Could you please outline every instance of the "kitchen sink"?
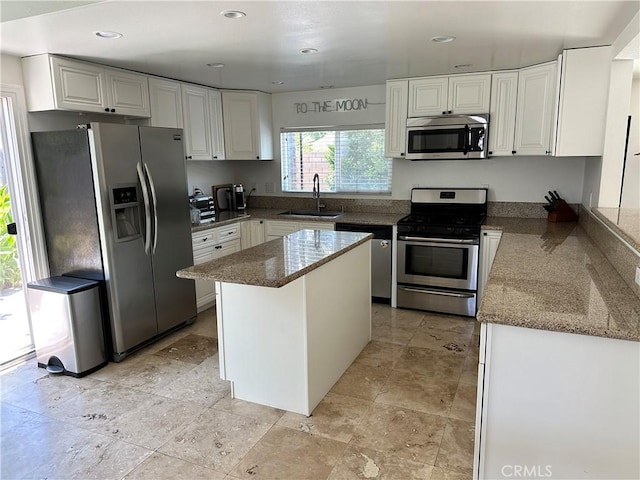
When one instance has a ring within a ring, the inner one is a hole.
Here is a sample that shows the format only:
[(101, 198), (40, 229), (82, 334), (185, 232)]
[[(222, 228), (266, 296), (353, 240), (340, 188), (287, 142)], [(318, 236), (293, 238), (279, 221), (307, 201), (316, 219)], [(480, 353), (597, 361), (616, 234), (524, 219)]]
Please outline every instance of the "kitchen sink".
[(330, 218), (335, 218), (341, 215), (341, 212), (331, 211), (304, 210), (290, 210), (279, 213), (279, 215), (302, 216), (308, 216)]

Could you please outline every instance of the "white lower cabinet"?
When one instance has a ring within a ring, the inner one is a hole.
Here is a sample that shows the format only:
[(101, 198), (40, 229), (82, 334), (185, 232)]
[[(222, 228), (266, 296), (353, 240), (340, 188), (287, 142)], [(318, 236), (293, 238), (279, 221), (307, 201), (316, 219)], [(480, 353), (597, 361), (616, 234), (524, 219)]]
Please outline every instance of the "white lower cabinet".
[(480, 306), (486, 284), (502, 235), (502, 231), (498, 230), (489, 230), (482, 229), (481, 232), (479, 252), (478, 275), (478, 283), (477, 304)]
[(241, 223), (241, 241), (242, 251), (265, 242), (265, 224), (264, 220), (249, 220)]
[[(481, 323), (473, 479), (531, 478), (566, 479), (640, 479), (640, 436), (638, 432), (640, 421), (640, 342), (499, 324)], [(556, 313), (567, 318), (572, 314)]]
[[(241, 251), (241, 227), (239, 223), (217, 227), (194, 233), (192, 235), (194, 263), (196, 265), (220, 258), (230, 254)], [(214, 282), (195, 280), (197, 306), (198, 312), (206, 309), (215, 303), (215, 295)]]
[(265, 226), (265, 236), (267, 241), (282, 237), (302, 229), (329, 230), (334, 230), (335, 225), (331, 222), (318, 222), (314, 221), (300, 222), (284, 220), (267, 220)]

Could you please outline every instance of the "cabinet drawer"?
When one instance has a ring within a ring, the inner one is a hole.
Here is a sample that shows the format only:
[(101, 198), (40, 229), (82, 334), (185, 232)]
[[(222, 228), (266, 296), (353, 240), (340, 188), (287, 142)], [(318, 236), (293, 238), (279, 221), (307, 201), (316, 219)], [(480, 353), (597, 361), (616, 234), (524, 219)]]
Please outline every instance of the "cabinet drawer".
[(240, 239), (234, 239), (236, 240), (227, 241), (214, 246), (214, 258), (220, 258), (233, 253), (241, 251), (241, 244)]
[(240, 223), (234, 223), (226, 226), (218, 227), (215, 229), (217, 237), (219, 243), (240, 238), (240, 230), (241, 228)]
[(334, 230), (334, 223), (330, 222), (316, 222), (313, 221), (309, 222), (299, 222), (298, 226), (300, 230), (304, 229), (321, 230)]
[(207, 230), (195, 233), (192, 234), (192, 243), (193, 247), (194, 255), (200, 250), (213, 248), (211, 247), (217, 243), (217, 239), (216, 230), (212, 229)]
[(273, 237), (281, 237), (289, 234), (299, 230), (299, 226), (298, 222), (282, 221), (267, 221), (266, 226), (266, 235)]

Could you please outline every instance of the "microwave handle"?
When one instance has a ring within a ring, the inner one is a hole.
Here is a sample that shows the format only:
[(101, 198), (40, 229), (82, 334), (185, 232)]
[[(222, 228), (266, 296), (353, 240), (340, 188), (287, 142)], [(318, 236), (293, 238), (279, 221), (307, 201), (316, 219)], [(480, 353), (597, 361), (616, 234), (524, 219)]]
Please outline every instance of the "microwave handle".
[(463, 154), (466, 155), (468, 154), (471, 148), (471, 130), (469, 126), (470, 125), (465, 125), (464, 129), (465, 131), (465, 137), (463, 149)]

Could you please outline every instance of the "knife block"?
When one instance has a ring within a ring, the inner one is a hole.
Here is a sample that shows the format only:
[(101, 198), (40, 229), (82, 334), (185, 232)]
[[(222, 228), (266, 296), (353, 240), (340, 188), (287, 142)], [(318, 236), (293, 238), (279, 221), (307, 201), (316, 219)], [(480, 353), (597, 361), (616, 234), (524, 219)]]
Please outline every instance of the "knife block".
[(560, 200), (557, 204), (554, 211), (548, 213), (548, 222), (569, 222), (576, 221), (578, 218), (577, 214), (574, 211), (564, 200)]

